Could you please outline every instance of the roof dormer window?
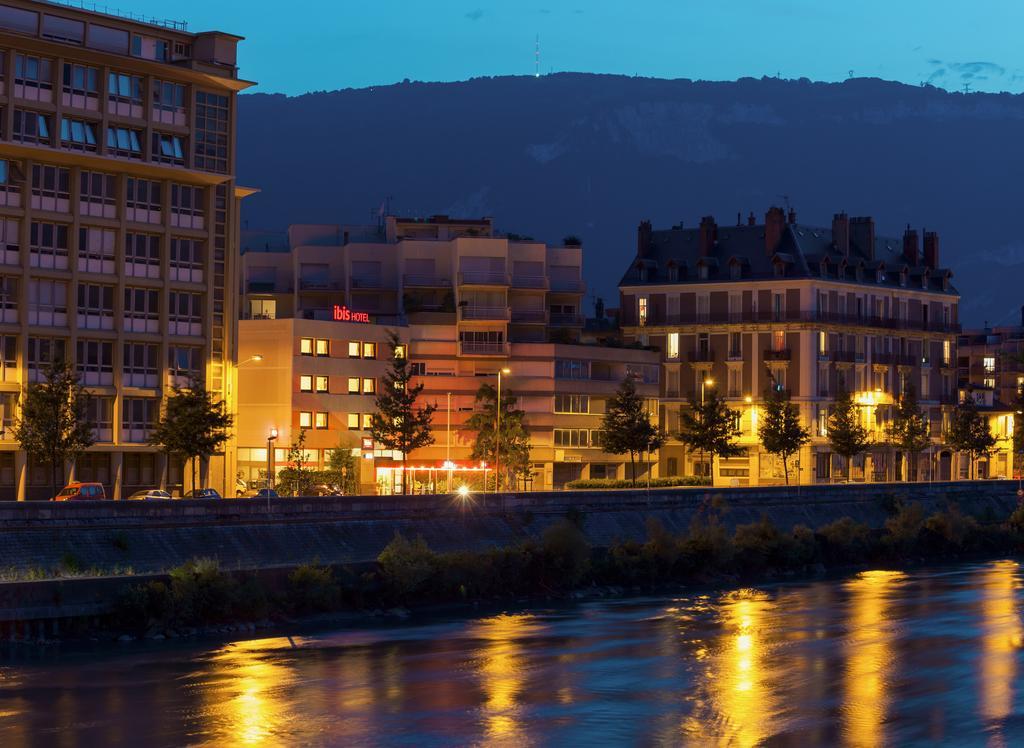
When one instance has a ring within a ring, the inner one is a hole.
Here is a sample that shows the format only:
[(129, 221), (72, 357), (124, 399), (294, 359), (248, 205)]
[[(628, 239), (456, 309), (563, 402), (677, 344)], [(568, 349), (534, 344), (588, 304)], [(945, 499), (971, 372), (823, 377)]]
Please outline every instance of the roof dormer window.
[(675, 282), (679, 280), (678, 267), (674, 263), (670, 263), (668, 267), (668, 280), (671, 282)]
[(708, 265), (702, 264), (698, 266), (698, 276), (700, 280), (709, 280), (709, 270)]

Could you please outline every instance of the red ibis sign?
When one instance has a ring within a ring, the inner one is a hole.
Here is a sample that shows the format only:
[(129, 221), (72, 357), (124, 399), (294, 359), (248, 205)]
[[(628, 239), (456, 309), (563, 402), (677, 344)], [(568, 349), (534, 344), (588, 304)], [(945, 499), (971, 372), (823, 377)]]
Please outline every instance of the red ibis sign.
[(364, 312), (359, 312), (350, 310), (345, 306), (333, 305), (333, 320), (338, 321), (365, 323), (370, 323), (370, 317), (368, 313)]

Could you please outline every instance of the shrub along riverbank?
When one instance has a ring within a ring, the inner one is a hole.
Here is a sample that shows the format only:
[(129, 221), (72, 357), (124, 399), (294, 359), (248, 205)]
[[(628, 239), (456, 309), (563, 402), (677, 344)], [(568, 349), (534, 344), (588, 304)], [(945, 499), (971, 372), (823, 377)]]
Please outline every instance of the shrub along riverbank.
[(723, 519), (729, 508), (718, 499), (702, 509), (684, 534), (674, 536), (655, 521), (648, 522), (646, 542), (628, 541), (599, 549), (591, 548), (584, 532), (586, 517), (576, 511), (546, 530), (539, 541), (480, 552), (437, 553), (421, 539), (396, 536), (380, 555), (375, 569), (359, 573), (313, 563), (294, 569), (283, 583), (270, 588), (254, 575), (238, 575), (222, 570), (215, 561), (200, 558), (171, 571), (168, 581), (134, 585), (119, 600), (111, 622), (114, 628), (139, 632), (182, 629), (272, 618), (287, 619), (325, 612), (377, 610), (404, 606), (497, 600), (526, 596), (560, 596), (593, 586), (649, 589), (666, 585), (763, 580), (781, 575), (820, 574), (827, 569), (859, 565), (901, 565), (925, 560), (993, 556), (1024, 550), (1024, 507), (1005, 518), (974, 518), (952, 506), (927, 516), (919, 503), (891, 506), (884, 528), (876, 530), (847, 517), (815, 529), (801, 525), (782, 531), (765, 518), (728, 531)]

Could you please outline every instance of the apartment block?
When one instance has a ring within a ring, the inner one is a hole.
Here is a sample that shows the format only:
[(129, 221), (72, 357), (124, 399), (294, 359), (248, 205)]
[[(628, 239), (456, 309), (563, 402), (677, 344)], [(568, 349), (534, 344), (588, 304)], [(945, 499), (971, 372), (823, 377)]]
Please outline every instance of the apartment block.
[[(701, 389), (715, 388), (740, 415), (744, 456), (715, 462), (716, 483), (745, 485), (781, 483), (784, 475), (780, 461), (761, 450), (757, 433), (758, 415), (767, 390), (787, 391), (814, 438), (794, 461), (800, 482), (893, 480), (908, 473), (901, 456), (879, 446), (849, 468), (827, 445), (827, 422), (837, 391), (851, 391), (875, 440), (881, 441), (896, 398), (912, 385), (929, 419), (934, 443), (913, 471), (920, 478), (950, 478), (955, 470), (952, 452), (941, 447), (942, 436), (957, 396), (956, 355), (959, 296), (950, 271), (939, 264), (939, 235), (908, 228), (900, 238), (877, 236), (873, 219), (836, 214), (828, 227), (799, 224), (795, 212), (772, 207), (760, 223), (753, 214), (730, 225), (719, 225), (713, 217), (704, 217), (697, 226), (654, 230), (648, 221), (639, 225), (637, 251), (621, 279), (621, 320), (624, 338), (662, 351), (662, 417), (668, 431), (677, 431), (680, 411), (701, 398)], [(708, 465), (675, 440), (661, 450), (662, 474), (707, 474)]]
[[(220, 32), (189, 33), (182, 22), (147, 23), (47, 2), (11, 0), (0, 6), (0, 346), (0, 392), (5, 427), (0, 445), (0, 497), (43, 498), (49, 494), (49, 476), (29, 463), (11, 436), (19, 395), (57, 357), (73, 361), (92, 399), (90, 416), (96, 427), (96, 443), (65, 476), (102, 482), (114, 498), (157, 484), (187, 490), (181, 464), (165, 465), (163, 456), (146, 442), (170, 387), (196, 375), (231, 404), (237, 320), (237, 204), (249, 191), (234, 184), (236, 96), (250, 84), (237, 76), (236, 47), (240, 37)], [(234, 483), (233, 456), (229, 450), (203, 467), (203, 482), (225, 490)]]
[[(604, 454), (600, 448), (600, 419), (605, 401), (627, 374), (635, 377), (656, 418), (659, 369), (658, 353), (637, 348), (612, 348), (580, 344), (583, 319), (582, 246), (556, 246), (497, 232), (491, 219), (459, 219), (443, 216), (412, 220), (388, 216), (375, 227), (291, 226), (286, 239), (253, 235), (242, 257), (242, 347), (248, 351), (250, 338), (265, 340), (270, 321), (285, 318), (334, 324), (339, 331), (370, 323), (380, 328), (395, 329), (408, 341), (410, 362), (423, 389), (423, 401), (435, 404), (434, 445), (412, 455), (408, 466), (380, 454), (373, 460), (380, 491), (395, 490), (407, 468), (417, 468), (413, 488), (424, 491), (440, 466), (450, 461), (463, 470), (486, 470), (470, 457), (472, 437), (463, 427), (474, 408), (474, 396), (482, 383), (496, 384), (499, 370), (508, 369), (502, 387), (516, 395), (531, 434), (533, 467), (523, 484), (529, 488), (555, 487), (579, 477), (624, 477), (623, 458)], [(339, 403), (333, 423), (348, 424), (354, 413)], [(240, 424), (246, 423), (249, 392), (242, 390)]]

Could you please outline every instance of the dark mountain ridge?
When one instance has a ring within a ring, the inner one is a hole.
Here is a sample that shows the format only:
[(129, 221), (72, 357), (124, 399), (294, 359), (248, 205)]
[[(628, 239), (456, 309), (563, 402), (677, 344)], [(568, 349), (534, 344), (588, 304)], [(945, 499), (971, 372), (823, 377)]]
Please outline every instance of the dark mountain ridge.
[(1024, 238), (1019, 181), (1024, 163), (1024, 97), (1010, 94), (957, 93), (866, 78), (833, 83), (771, 79), (705, 82), (583, 74), (557, 74), (540, 77), (483, 78), (454, 83), (409, 83), (296, 96), (257, 94), (240, 97), (239, 182), (263, 190), (244, 202), (243, 220), (250, 229), (282, 229), (293, 222), (342, 223), (367, 222), (387, 197), (394, 212), (406, 215), (493, 215), (500, 228), (554, 242), (571, 233), (583, 237), (590, 294), (617, 303), (615, 284), (635, 252), (637, 222), (650, 218), (657, 229), (680, 222), (693, 227), (706, 214), (726, 226), (753, 211), (762, 219), (768, 206), (789, 202), (803, 224), (828, 227), (835, 212), (873, 216), (882, 235), (899, 236), (906, 224), (940, 232), (942, 265), (953, 268), (963, 298), (962, 317), (969, 324), (1016, 322), (1024, 299)]

